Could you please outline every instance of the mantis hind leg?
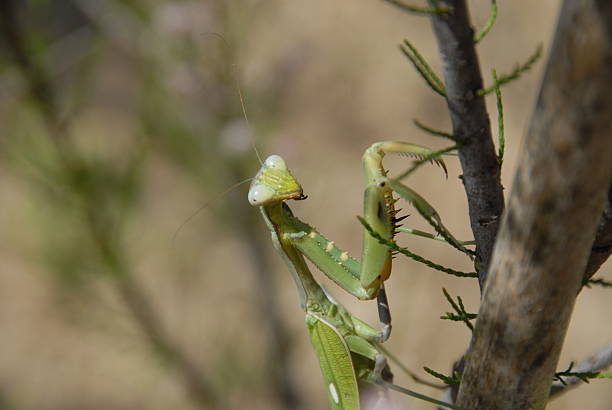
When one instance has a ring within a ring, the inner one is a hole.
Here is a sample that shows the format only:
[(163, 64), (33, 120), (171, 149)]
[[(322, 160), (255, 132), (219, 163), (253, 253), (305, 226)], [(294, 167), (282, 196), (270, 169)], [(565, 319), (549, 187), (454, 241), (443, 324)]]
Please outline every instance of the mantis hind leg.
[[(363, 337), (356, 335), (349, 335), (344, 337), (349, 349), (352, 353), (368, 360), (370, 364), (362, 366), (356, 366), (359, 373), (357, 378), (372, 383), (377, 383), (382, 380), (389, 382), (393, 381), (393, 375), (391, 371), (386, 358), (377, 348), (374, 344)], [(357, 357), (355, 361), (360, 360)]]

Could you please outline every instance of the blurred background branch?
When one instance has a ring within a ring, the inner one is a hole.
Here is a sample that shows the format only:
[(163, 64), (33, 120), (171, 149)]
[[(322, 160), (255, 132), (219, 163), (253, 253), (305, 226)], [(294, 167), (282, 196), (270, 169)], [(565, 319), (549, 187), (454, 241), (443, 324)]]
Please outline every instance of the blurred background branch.
[[(175, 69), (167, 65), (178, 63), (160, 57), (165, 42), (182, 39), (162, 38), (146, 26), (151, 18), (135, 2), (130, 6), (116, 2), (96, 3), (78, 0), (76, 11), (68, 4), (50, 9), (7, 0), (1, 3), (2, 33), (9, 55), (23, 77), (31, 101), (39, 113), (51, 142), (49, 146), (53, 151), (48, 166), (58, 168), (37, 180), (57, 193), (50, 198), (65, 212), (68, 208), (76, 213), (72, 222), (82, 226), (80, 247), (73, 242), (67, 246), (65, 258), (79, 259), (87, 252), (96, 259), (85, 261), (88, 266), (111, 278), (120, 296), (155, 353), (179, 374), (198, 407), (207, 408), (216, 406), (220, 393), (212, 381), (218, 376), (205, 371), (170, 331), (158, 312), (159, 306), (138, 281), (125, 244), (125, 223), (130, 219), (130, 212), (142, 200), (143, 176), (154, 144), (171, 142), (164, 133), (172, 134), (188, 125), (185, 118), (165, 118), (159, 115), (167, 95), (155, 73)], [(62, 13), (61, 9), (71, 17), (65, 24), (91, 24), (122, 48), (134, 60), (141, 59), (151, 65), (143, 91), (151, 94), (144, 100), (142, 122), (151, 140), (137, 139), (135, 149), (126, 151), (128, 156), (123, 164), (115, 164), (113, 159), (92, 161), (77, 145), (81, 135), (73, 135), (72, 115), (67, 107), (72, 102), (57, 78), (52, 78), (45, 64), (44, 54), (51, 49), (51, 40), (45, 37), (47, 27), (35, 25), (35, 13)], [(237, 95), (231, 66), (233, 62), (232, 48), (222, 37), (223, 43), (208, 48), (224, 58), (209, 65), (213, 78), (207, 78), (197, 69), (190, 79), (215, 94), (207, 100), (209, 107), (204, 111), (212, 114), (216, 123), (209, 122), (208, 136), (199, 136), (199, 130), (185, 131), (191, 135), (176, 136), (172, 142), (181, 152), (161, 148), (158, 152), (180, 167), (196, 182), (215, 177), (217, 185), (203, 184), (202, 188), (212, 191), (244, 177), (251, 170), (243, 166), (245, 150), (225, 144), (222, 138), (249, 140), (249, 131), (241, 122)], [(263, 372), (272, 376), (273, 386), (283, 408), (302, 408), (287, 367), (289, 348), (286, 331), (279, 317), (267, 251), (262, 251), (259, 238), (263, 234), (249, 218), (252, 214), (245, 200), (227, 197), (231, 205), (225, 217), (247, 246), (255, 275), (262, 327), (268, 338), (266, 368)], [(214, 18), (229, 27), (218, 27), (222, 33), (231, 33), (229, 5), (214, 7)], [(182, 58), (196, 58), (198, 50), (185, 43)], [(186, 143), (197, 144), (188, 149), (194, 154), (192, 161), (186, 161)], [(213, 175), (211, 165), (223, 165), (224, 174)], [(158, 44), (162, 50), (144, 50), (142, 45)], [(203, 33), (201, 41), (211, 43), (210, 33)], [(65, 266), (57, 267), (59, 276), (66, 276)], [(28, 158), (34, 167), (39, 167), (38, 158)], [(83, 275), (80, 267), (74, 267), (72, 274)], [(81, 281), (93, 281), (95, 277), (81, 277)], [(43, 42), (39, 50), (34, 49), (37, 41)], [(56, 238), (60, 244), (67, 239), (61, 236)], [(182, 36), (202, 33), (173, 33)], [(189, 12), (176, 7), (175, 13)], [(206, 155), (204, 161), (199, 157), (203, 151)], [(86, 13), (77, 18), (78, 10)], [(253, 157), (248, 149), (246, 155)]]
[[(18, 2), (8, 0), (1, 3), (4, 32), (4, 40), (24, 78), (32, 100), (38, 109), (56, 150), (59, 173), (50, 177), (46, 182), (72, 195), (79, 217), (82, 221), (87, 235), (86, 241), (92, 245), (92, 251), (97, 254), (100, 266), (115, 280), (120, 295), (155, 352), (183, 375), (187, 387), (195, 400), (204, 408), (214, 404), (217, 398), (209, 380), (210, 376), (204, 374), (172, 339), (165, 329), (153, 303), (135, 280), (120, 243), (122, 234), (121, 215), (104, 214), (103, 209), (125, 204), (114, 204), (116, 193), (132, 201), (138, 181), (134, 177), (139, 174), (129, 167), (124, 174), (106, 164), (90, 162), (79, 154), (73, 145), (70, 122), (60, 119), (59, 102), (51, 79), (42, 63), (32, 58), (31, 42), (33, 35), (23, 23), (24, 9), (18, 14)], [(117, 192), (111, 182), (127, 183), (125, 192)], [(139, 164), (136, 158), (128, 165)], [(74, 204), (63, 203), (67, 208)], [(54, 197), (60, 201), (66, 198)]]

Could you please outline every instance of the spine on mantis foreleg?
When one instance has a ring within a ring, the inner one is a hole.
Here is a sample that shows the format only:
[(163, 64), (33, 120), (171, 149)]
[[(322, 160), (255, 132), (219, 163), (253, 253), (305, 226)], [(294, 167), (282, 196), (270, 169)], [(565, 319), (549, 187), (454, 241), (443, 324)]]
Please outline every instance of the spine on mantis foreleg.
[[(381, 279), (386, 279), (390, 265), (390, 252), (386, 248), (380, 253), (365, 246), (362, 256), (378, 258), (377, 268), (373, 274), (359, 263), (309, 226), (295, 218), (284, 201), (288, 199), (305, 199), (301, 187), (289, 172), (282, 158), (273, 155), (267, 158), (263, 166), (254, 179), (249, 192), (249, 203), (260, 207), (275, 246), (287, 264), (296, 282), (306, 314), (306, 322), (311, 340), (319, 360), (332, 410), (359, 410), (359, 380), (378, 384), (391, 379), (386, 360), (374, 343), (386, 340), (391, 325), (379, 332), (351, 315), (324, 292), (322, 287), (315, 281), (304, 260), (304, 255), (315, 263), (323, 272), (352, 294), (361, 299), (370, 299), (383, 292)], [(385, 236), (393, 236), (398, 221), (394, 207), (394, 201), (382, 165), (375, 168), (369, 167), (366, 173), (373, 173), (367, 184), (365, 199), (366, 215), (374, 226), (379, 220), (383, 226), (376, 230), (386, 232)], [(373, 145), (373, 151), (377, 148), (418, 150), (401, 143), (388, 142)], [(383, 152), (374, 152), (368, 159), (380, 165)]]
[[(391, 191), (385, 183), (374, 182), (366, 186), (364, 193), (364, 217), (380, 235), (392, 241), (395, 233), (396, 211), (394, 207), (395, 201)], [(383, 245), (364, 230), (363, 231), (363, 248), (361, 281), (362, 285), (368, 289), (378, 290), (383, 283), (389, 278), (391, 272), (392, 256), (391, 250), (387, 246)]]

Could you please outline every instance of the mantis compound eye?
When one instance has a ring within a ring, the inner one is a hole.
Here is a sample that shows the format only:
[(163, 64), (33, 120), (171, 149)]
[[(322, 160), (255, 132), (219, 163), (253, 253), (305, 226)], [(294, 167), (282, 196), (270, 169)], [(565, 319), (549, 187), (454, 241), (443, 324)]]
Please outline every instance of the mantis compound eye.
[(287, 167), (285, 162), (281, 156), (277, 155), (270, 155), (265, 161), (265, 166), (271, 168), (279, 170), (287, 170)]
[(274, 196), (274, 190), (267, 186), (262, 184), (257, 184), (250, 187), (248, 195), (248, 199), (251, 205), (259, 205), (265, 202)]

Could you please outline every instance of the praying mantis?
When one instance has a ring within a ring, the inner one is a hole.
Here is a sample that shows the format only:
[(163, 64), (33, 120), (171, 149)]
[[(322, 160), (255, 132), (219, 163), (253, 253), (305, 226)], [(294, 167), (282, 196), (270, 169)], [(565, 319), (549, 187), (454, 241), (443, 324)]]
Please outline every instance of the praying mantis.
[[(382, 384), (388, 387), (398, 387), (390, 383), (392, 376), (387, 361), (377, 345), (390, 337), (391, 321), (384, 283), (390, 276), (392, 251), (364, 230), (361, 262), (350, 256), (310, 226), (294, 216), (286, 201), (306, 199), (302, 187), (279, 155), (271, 155), (264, 162), (251, 184), (248, 195), (249, 203), (259, 208), (270, 232), (274, 246), (286, 264), (296, 284), (309, 335), (319, 361), (332, 410), (356, 410), (360, 408), (359, 382)], [(385, 153), (398, 153), (436, 162), (446, 171), (445, 163), (436, 157), (436, 152), (428, 148), (404, 142), (386, 141), (375, 143), (366, 150), (362, 158), (365, 187), (363, 220), (384, 238), (392, 241), (402, 217), (397, 217), (393, 191), (414, 204), (421, 214), (428, 213), (435, 216), (435, 211), (415, 192), (396, 180), (389, 179), (382, 163)], [(377, 299), (381, 330), (377, 330), (352, 315), (329, 294), (314, 278), (304, 259), (309, 259), (327, 276), (346, 291), (361, 300)], [(405, 393), (451, 408), (458, 407), (400, 388)], [(448, 239), (453, 237), (443, 230)]]

